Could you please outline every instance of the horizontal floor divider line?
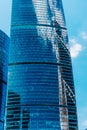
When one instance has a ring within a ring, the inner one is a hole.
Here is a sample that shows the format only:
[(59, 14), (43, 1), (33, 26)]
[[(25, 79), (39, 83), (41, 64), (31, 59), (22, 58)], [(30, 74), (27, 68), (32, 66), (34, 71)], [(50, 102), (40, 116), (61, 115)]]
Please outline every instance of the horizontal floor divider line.
[(46, 62), (18, 62), (14, 63), (10, 63), (8, 64), (9, 66), (16, 65), (29, 64), (47, 64), (52, 65), (56, 65), (60, 66), (61, 64), (62, 63), (58, 63)]
[(19, 24), (20, 25), (16, 24), (18, 25), (14, 24), (16, 25), (11, 25), (12, 29), (14, 27), (23, 27), (21, 28), (26, 27), (30, 26), (29, 27), (31, 26), (33, 27), (40, 26), (44, 26), (48, 27), (59, 28), (63, 30), (67, 30), (67, 28), (65, 27), (63, 27), (59, 26), (61, 27), (58, 26), (45, 24), (27, 24), (23, 25)]
[(47, 107), (51, 106), (64, 107), (69, 107), (67, 105), (63, 105), (53, 104), (30, 104), (22, 105), (15, 104), (14, 103), (14, 107), (13, 104), (11, 105), (8, 105), (5, 107), (9, 108), (11, 107), (9, 106), (13, 106), (13, 107), (14, 109), (16, 105), (17, 107), (16, 108), (23, 106), (38, 106), (36, 107), (41, 106), (49, 106)]
[(7, 82), (3, 81), (5, 80), (0, 79), (0, 82), (5, 83), (3, 84), (7, 85)]

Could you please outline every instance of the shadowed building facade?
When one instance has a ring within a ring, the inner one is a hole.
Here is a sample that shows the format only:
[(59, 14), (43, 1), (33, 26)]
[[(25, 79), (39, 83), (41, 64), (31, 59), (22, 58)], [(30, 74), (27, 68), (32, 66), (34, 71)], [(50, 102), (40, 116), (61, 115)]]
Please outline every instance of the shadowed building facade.
[[(20, 0), (13, 0), (12, 7), (11, 37), (10, 54), (9, 65), (8, 89), (7, 113), (6, 116), (6, 130), (77, 130), (77, 124), (76, 107), (74, 93), (75, 95), (72, 75), (72, 69), (71, 64), (70, 53), (68, 49), (68, 43), (67, 32), (62, 5), (62, 0), (26, 0), (28, 1)], [(69, 92), (72, 94), (72, 97), (68, 96)], [(72, 109), (74, 112), (74, 117), (71, 111)], [(69, 100), (72, 104), (72, 105), (69, 104)], [(69, 70), (68, 74), (66, 71)], [(69, 74), (68, 79), (66, 78)], [(73, 108), (70, 109), (71, 105)], [(74, 100), (74, 102), (71, 101)], [(69, 116), (70, 113), (70, 118)]]
[(7, 75), (8, 61), (8, 55), (9, 43), (9, 39), (7, 35), (2, 31), (0, 29), (0, 130), (4, 130), (4, 123), (5, 109), (6, 98), (7, 84)]

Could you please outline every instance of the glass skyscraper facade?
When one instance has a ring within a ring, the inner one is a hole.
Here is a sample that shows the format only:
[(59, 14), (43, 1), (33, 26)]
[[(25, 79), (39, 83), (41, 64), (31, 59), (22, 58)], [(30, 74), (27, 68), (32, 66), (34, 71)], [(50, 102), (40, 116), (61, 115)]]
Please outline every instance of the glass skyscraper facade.
[(9, 39), (7, 35), (2, 31), (0, 29), (0, 130), (4, 130), (4, 122), (5, 110), (6, 98), (7, 84), (7, 74), (8, 60), (8, 53), (9, 43)]
[(62, 0), (26, 0), (28, 1), (20, 0), (13, 0), (12, 7), (11, 37), (10, 54), (9, 65), (8, 89), (7, 111), (6, 114), (6, 125), (5, 130), (77, 130), (77, 119), (76, 110), (75, 95), (73, 82), (72, 69), (69, 49), (68, 44), (68, 39), (66, 26), (65, 21), (62, 4)]

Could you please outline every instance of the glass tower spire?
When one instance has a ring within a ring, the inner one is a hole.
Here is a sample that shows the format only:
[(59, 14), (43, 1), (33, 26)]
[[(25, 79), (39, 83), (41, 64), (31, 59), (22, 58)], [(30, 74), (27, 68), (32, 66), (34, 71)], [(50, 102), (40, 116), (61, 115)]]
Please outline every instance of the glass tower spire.
[(75, 95), (73, 81), (70, 53), (68, 47), (67, 29), (66, 28), (63, 10), (62, 5), (62, 0), (26, 0), (28, 1), (20, 0), (13, 0), (12, 7), (11, 37), (10, 54), (9, 66), (8, 89), (7, 113), (6, 116), (6, 130), (77, 130), (77, 119), (76, 112)]

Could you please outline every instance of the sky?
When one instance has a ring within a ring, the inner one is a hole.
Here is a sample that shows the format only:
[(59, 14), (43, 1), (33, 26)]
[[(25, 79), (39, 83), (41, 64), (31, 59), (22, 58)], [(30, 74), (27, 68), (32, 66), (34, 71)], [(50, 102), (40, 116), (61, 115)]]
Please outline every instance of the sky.
[(79, 130), (85, 130), (87, 127), (87, 0), (63, 0), (64, 11), (65, 11), (66, 22), (68, 30), (69, 40), (71, 53), (73, 66), (74, 81), (75, 85), (76, 93), (77, 102), (78, 118)]
[[(69, 40), (70, 48), (72, 59), (73, 71), (75, 87), (76, 92), (77, 106), (78, 118), (78, 122), (79, 130), (85, 130), (87, 127), (87, 14), (87, 0), (62, 0), (63, 2), (64, 9), (66, 21), (66, 23), (68, 30)], [(0, 0), (0, 29), (2, 30), (9, 35), (10, 35), (10, 30), (11, 12), (11, 0)]]

